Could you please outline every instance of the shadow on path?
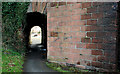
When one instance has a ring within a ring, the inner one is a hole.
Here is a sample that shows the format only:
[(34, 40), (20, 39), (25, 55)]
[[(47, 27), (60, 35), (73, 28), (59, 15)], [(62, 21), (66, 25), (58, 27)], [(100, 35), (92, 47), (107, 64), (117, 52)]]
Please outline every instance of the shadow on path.
[(53, 70), (52, 69), (47, 67), (45, 63), (47, 60), (42, 58), (42, 57), (40, 53), (41, 52), (35, 51), (31, 51), (33, 52), (29, 52), (25, 58), (25, 62), (23, 66), (23, 72), (57, 72)]

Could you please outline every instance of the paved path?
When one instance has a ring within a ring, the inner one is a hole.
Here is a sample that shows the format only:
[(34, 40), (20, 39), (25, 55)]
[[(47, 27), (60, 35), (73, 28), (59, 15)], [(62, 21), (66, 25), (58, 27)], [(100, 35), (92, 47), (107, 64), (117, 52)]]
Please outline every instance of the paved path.
[(29, 52), (25, 58), (25, 62), (23, 66), (24, 68), (23, 67), (23, 72), (57, 72), (53, 70), (52, 69), (47, 67), (45, 63), (46, 61), (46, 60), (41, 58), (40, 52), (36, 51), (31, 51), (33, 52)]

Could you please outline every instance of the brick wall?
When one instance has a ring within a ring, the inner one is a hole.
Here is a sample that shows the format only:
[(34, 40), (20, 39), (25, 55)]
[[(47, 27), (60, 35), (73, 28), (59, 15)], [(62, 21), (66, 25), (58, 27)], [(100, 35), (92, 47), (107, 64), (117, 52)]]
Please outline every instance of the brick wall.
[(58, 7), (56, 7), (57, 3), (52, 3), (48, 4), (47, 11), (47, 37), (48, 41), (47, 48), (48, 52), (47, 59), (52, 62), (75, 64), (78, 67), (85, 69), (96, 69), (106, 71), (115, 71), (116, 69), (116, 40), (117, 32), (116, 34), (117, 28), (117, 3), (111, 3), (113, 2), (107, 3), (102, 3), (89, 2), (85, 3), (79, 2), (80, 3), (75, 3), (67, 2), (69, 3), (61, 2)]

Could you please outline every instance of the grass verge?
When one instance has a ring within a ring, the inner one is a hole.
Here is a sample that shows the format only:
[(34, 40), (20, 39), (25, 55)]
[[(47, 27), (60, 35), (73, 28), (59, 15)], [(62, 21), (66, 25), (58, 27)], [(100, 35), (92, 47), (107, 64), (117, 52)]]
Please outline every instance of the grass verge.
[(48, 67), (53, 69), (54, 70), (59, 71), (57, 72), (62, 72), (75, 73), (80, 73), (89, 72), (93, 72), (88, 70), (83, 70), (79, 68), (66, 66), (61, 64), (61, 65), (57, 63), (46, 62), (46, 64)]
[(24, 56), (20, 54), (20, 53), (13, 51), (9, 49), (7, 50), (2, 50), (2, 72), (22, 72), (22, 70), (23, 66), (22, 66), (24, 62), (23, 57)]
[(46, 64), (49, 68), (53, 68), (52, 69), (57, 71), (60, 72), (69, 72), (71, 71), (64, 70), (59, 66), (55, 63), (50, 63), (46, 62)]

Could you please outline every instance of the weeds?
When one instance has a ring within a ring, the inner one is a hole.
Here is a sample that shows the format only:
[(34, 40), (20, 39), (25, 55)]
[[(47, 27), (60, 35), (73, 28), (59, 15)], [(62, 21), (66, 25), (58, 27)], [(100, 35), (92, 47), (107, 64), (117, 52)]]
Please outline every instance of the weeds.
[(22, 72), (22, 70), (23, 66), (22, 66), (24, 62), (23, 63), (24, 59), (23, 61), (23, 55), (20, 54), (20, 53), (13, 51), (9, 49), (7, 50), (3, 50), (2, 53), (2, 72)]

